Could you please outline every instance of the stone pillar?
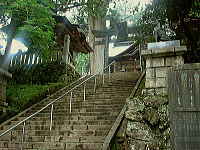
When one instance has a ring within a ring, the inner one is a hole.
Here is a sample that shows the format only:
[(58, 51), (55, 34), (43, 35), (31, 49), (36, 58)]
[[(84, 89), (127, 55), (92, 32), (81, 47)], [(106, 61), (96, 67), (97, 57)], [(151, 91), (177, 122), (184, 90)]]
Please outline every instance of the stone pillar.
[[(88, 33), (89, 39), (89, 43), (92, 48), (94, 51), (94, 52), (90, 54), (90, 66), (91, 72), (92, 74), (103, 73), (104, 71), (104, 60), (106, 45), (105, 41), (106, 39), (106, 35), (102, 33), (105, 31), (106, 23), (106, 22), (105, 18), (101, 17), (95, 17), (90, 16), (88, 22), (89, 20), (89, 35)], [(98, 35), (99, 34), (101, 35)]]
[(12, 76), (11, 74), (7, 72), (0, 68), (0, 113), (5, 112), (6, 112), (6, 108), (8, 104), (6, 102), (6, 90), (7, 80), (8, 76), (10, 79)]
[(168, 88), (167, 81), (167, 75), (168, 69), (175, 66), (182, 65), (184, 64), (184, 60), (182, 56), (187, 50), (186, 46), (168, 46), (170, 47), (160, 48), (153, 48), (145, 50), (142, 50), (141, 54), (146, 60), (146, 77), (145, 88), (144, 92), (147, 94), (160, 95), (167, 95), (167, 86)]

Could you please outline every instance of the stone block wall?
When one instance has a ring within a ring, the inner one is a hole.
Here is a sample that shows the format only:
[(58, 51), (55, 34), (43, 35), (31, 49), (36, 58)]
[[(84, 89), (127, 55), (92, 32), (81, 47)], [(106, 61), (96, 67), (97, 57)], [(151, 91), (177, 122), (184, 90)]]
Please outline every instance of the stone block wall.
[(167, 81), (167, 73), (169, 68), (184, 64), (184, 60), (182, 56), (187, 49), (185, 46), (179, 46), (177, 47), (159, 48), (155, 49), (143, 50), (142, 52), (142, 56), (144, 56), (146, 60), (146, 77), (145, 88), (144, 92), (148, 94), (151, 93), (152, 95), (152, 93), (156, 95), (166, 95), (167, 93), (167, 86), (168, 88)]

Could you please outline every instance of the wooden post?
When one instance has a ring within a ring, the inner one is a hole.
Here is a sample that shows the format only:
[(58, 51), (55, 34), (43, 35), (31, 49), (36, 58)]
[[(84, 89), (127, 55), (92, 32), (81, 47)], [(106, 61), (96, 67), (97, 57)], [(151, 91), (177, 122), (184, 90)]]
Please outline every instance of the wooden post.
[(64, 44), (63, 53), (63, 57), (62, 62), (66, 64), (70, 63), (69, 62), (69, 52), (70, 40), (70, 36), (69, 35), (65, 35), (64, 40)]

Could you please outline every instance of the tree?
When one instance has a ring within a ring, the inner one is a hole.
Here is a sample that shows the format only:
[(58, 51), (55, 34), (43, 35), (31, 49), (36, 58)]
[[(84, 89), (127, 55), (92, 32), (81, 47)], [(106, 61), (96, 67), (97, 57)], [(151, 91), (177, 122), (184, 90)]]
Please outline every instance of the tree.
[(200, 43), (199, 45), (200, 37), (200, 28), (199, 24), (200, 18), (200, 1), (194, 0), (168, 0), (167, 6), (166, 9), (167, 16), (170, 21), (170, 27), (176, 32), (178, 40), (179, 39), (184, 39), (185, 42), (190, 50), (194, 51), (198, 49), (200, 49)]
[(169, 40), (176, 39), (181, 41), (181, 44), (183, 44), (187, 46), (188, 50), (187, 54), (185, 56), (185, 61), (190, 63), (193, 62), (200, 62), (200, 27), (199, 23), (200, 19), (200, 2), (195, 0), (154, 0), (148, 5), (147, 5), (145, 9), (142, 13), (142, 17), (138, 23), (137, 25), (138, 31), (139, 34), (140, 32), (140, 36), (136, 36), (138, 42), (139, 41), (144, 41), (147, 39), (151, 39), (153, 42), (153, 38), (146, 38), (149, 37), (153, 37), (153, 33), (154, 29), (158, 23), (160, 24), (162, 29), (165, 33), (164, 34), (166, 40)]
[[(91, 71), (93, 74), (100, 73), (98, 72), (102, 73), (104, 72), (105, 60), (105, 54), (107, 49), (106, 48), (106, 36), (95, 37), (95, 32), (99, 32), (102, 33), (106, 31), (106, 19), (105, 19), (108, 7), (108, 3), (106, 1), (100, 0), (88, 0), (87, 11), (88, 9), (88, 14), (89, 32), (89, 40), (90, 46), (94, 49), (94, 53), (92, 55), (91, 53), (90, 61), (90, 65)], [(95, 44), (96, 41), (100, 41), (100, 43), (99, 44)], [(104, 44), (103, 42), (104, 40)], [(100, 6), (102, 7), (99, 7)]]
[(108, 7), (108, 1), (104, 0), (87, 0), (87, 2), (86, 2), (83, 0), (80, 3), (82, 2), (83, 5), (79, 7), (78, 8), (79, 15), (80, 13), (82, 17), (76, 17), (78, 20), (78, 22), (85, 23), (88, 25), (89, 31), (88, 35), (89, 39), (89, 43), (92, 48), (94, 51), (95, 52), (91, 54), (90, 59), (90, 64), (91, 72), (94, 73), (103, 72), (104, 67), (105, 63), (104, 65), (105, 60), (104, 59), (104, 55), (106, 47), (105, 43), (102, 43), (98, 45), (95, 44), (96, 41), (102, 41), (107, 37), (95, 37), (94, 32), (104, 32), (106, 28), (106, 15)]
[(6, 45), (4, 57), (1, 63), (1, 67), (5, 68), (6, 69), (8, 68), (9, 60), (9, 54), (11, 49), (12, 41), (15, 38), (23, 38), (24, 44), (29, 47), (29, 51), (34, 51), (41, 55), (46, 56), (48, 50), (52, 45), (54, 36), (53, 29), (54, 25), (54, 21), (52, 17), (52, 13), (51, 8), (53, 8), (53, 3), (52, 3), (48, 0), (43, 0), (42, 3), (40, 1), (34, 0), (0, 0), (0, 18), (1, 24), (3, 24), (4, 25), (2, 29), (7, 35), (7, 45)]

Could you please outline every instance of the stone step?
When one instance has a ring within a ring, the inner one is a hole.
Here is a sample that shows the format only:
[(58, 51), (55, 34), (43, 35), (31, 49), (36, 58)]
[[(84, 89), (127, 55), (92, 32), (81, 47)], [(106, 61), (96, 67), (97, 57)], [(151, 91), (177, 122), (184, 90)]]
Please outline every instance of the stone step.
[[(124, 105), (115, 104), (115, 103), (110, 106), (111, 105), (99, 104), (97, 105), (93, 103), (81, 103), (77, 104), (75, 103), (75, 105), (73, 105), (74, 109), (81, 109), (79, 110), (84, 109), (93, 109), (97, 108), (101, 109), (106, 108), (120, 108)], [(63, 104), (61, 103), (60, 102), (58, 106), (58, 104), (53, 106), (57, 109), (61, 108), (59, 109), (69, 109), (69, 102), (68, 104), (64, 103)], [(45, 106), (39, 106), (36, 108), (37, 107), (33, 108), (31, 109), (33, 110), (38, 110), (44, 107)], [(51, 109), (50, 106), (45, 109), (45, 110), (49, 110)], [(122, 104), (124, 104), (126, 103), (122, 101)], [(83, 108), (80, 108), (80, 104), (81, 104), (81, 107)], [(72, 105), (73, 104), (74, 104), (73, 102)]]
[[(97, 95), (99, 93), (105, 92), (103, 93), (107, 94), (105, 93), (109, 94), (117, 92), (115, 91), (120, 92), (127, 92), (125, 91), (130, 92), (132, 88), (133, 87), (127, 88), (128, 87), (124, 88), (123, 89), (120, 85), (120, 87), (110, 88), (111, 87), (105, 88), (97, 88), (96, 91)], [(66, 93), (68, 91), (64, 91), (57, 93), (51, 96), (51, 99), (53, 99), (62, 95)], [(93, 87), (89, 89), (86, 88), (86, 94), (93, 94), (94, 92), (94, 87)], [(83, 88), (79, 88), (81, 89), (76, 89), (71, 92), (75, 93), (73, 92), (77, 93), (81, 93), (79, 92), (83, 93)], [(70, 95), (70, 94), (71, 93), (67, 94)]]
[(24, 135), (16, 134), (18, 135), (13, 135), (9, 138), (11, 139), (2, 139), (1, 137), (1, 142), (4, 141), (10, 141), (21, 142), (23, 137), (23, 142), (52, 142), (50, 143), (58, 142), (62, 142), (73, 143), (77, 142), (84, 143), (95, 143), (97, 142), (102, 143), (105, 138), (104, 136), (97, 136), (91, 135), (87, 136), (72, 134), (69, 135), (71, 136), (59, 135), (41, 136), (40, 134), (39, 136), (33, 135)]
[[(25, 130), (25, 134), (23, 144), (23, 150), (101, 150), (102, 145), (105, 139), (105, 137), (108, 133), (125, 103), (125, 99), (129, 96), (135, 84), (135, 80), (134, 82), (128, 79), (132, 79), (132, 74), (126, 74), (127, 80), (125, 78), (124, 74), (118, 73), (111, 77), (111, 82), (108, 82), (108, 75), (105, 75), (105, 83), (106, 84), (102, 85), (102, 76), (97, 76), (97, 87), (94, 93), (94, 79), (87, 82), (86, 87), (86, 99), (84, 102), (83, 97), (84, 92), (83, 89), (83, 85), (78, 87), (73, 91), (72, 104), (72, 113), (69, 112), (70, 93), (63, 96), (68, 90), (64, 88), (56, 93), (45, 99), (18, 117), (9, 122), (2, 127), (1, 126), (0, 133), (1, 133), (10, 127), (41, 109), (42, 108), (52, 101), (60, 97), (62, 97), (58, 102), (54, 103), (52, 127), (50, 132), (50, 126), (51, 122), (50, 117), (51, 106), (50, 106), (26, 122)], [(17, 149), (21, 150), (22, 137), (23, 125), (19, 125), (16, 129), (4, 136), (0, 138), (0, 150), (10, 150)], [(114, 76), (121, 79), (114, 81)], [(83, 80), (79, 82), (80, 84)]]
[[(35, 130), (27, 128), (25, 130), (26, 133), (24, 134), (27, 136), (53, 136), (61, 136), (61, 135), (66, 137), (77, 136), (105, 136), (108, 132), (111, 127), (111, 125), (109, 126), (103, 125), (105, 126), (90, 126), (87, 130), (85, 129), (66, 129), (64, 128), (73, 128), (73, 126), (67, 127), (61, 127), (59, 128), (52, 126), (52, 130), (50, 132), (49, 126), (45, 126), (40, 130)], [(22, 130), (18, 129), (12, 131), (12, 139), (14, 135), (17, 136), (21, 136), (22, 134)], [(0, 138), (1, 140), (5, 140), (5, 138), (3, 136), (2, 139)], [(9, 142), (11, 140), (10, 138)], [(90, 128), (92, 129), (89, 129)]]
[[(82, 121), (90, 122), (94, 121), (95, 122), (100, 121), (98, 122), (104, 121), (115, 120), (117, 115), (116, 114), (119, 112), (116, 112), (115, 116), (114, 115), (110, 116), (105, 115), (97, 116), (80, 116), (78, 115), (74, 116), (76, 115), (70, 116), (62, 116), (54, 117), (54, 120), (53, 121), (63, 120), (67, 121), (67, 120), (71, 122)], [(37, 121), (35, 122), (40, 121), (44, 121), (49, 120), (50, 122), (50, 116), (48, 116), (44, 117), (46, 116), (39, 117), (36, 116), (32, 117), (30, 121), (32, 122)], [(5, 130), (12, 126), (13, 124), (8, 123), (8, 124), (3, 126), (0, 130)], [(15, 121), (19, 121), (24, 119), (27, 117), (19, 117), (15, 119)]]
[[(90, 143), (70, 142), (72, 143), (64, 142), (53, 142), (55, 143), (49, 142), (24, 142), (23, 144), (23, 150), (66, 150), (64, 149), (69, 150), (101, 150), (102, 144), (103, 143), (98, 142), (94, 143)], [(0, 140), (0, 149), (3, 150), (21, 150), (21, 146), (22, 144), (19, 142), (13, 143), (15, 142), (1, 142)]]
[[(118, 91), (123, 91), (130, 90), (134, 87), (133, 86), (129, 87), (124, 87), (124, 88), (121, 86), (117, 87), (96, 87), (96, 91), (101, 91), (99, 92), (103, 91), (109, 93), (109, 92)], [(87, 88), (86, 86), (86, 91), (89, 93), (93, 93), (94, 91), (94, 87)], [(84, 88), (82, 86), (81, 88), (77, 88), (71, 91), (76, 92), (78, 92), (82, 91), (82, 93)], [(67, 91), (67, 90), (60, 93), (57, 93), (57, 95), (61, 95), (69, 91)]]
[[(83, 108), (88, 109), (101, 108), (99, 109), (106, 108), (115, 108), (116, 105), (116, 108), (119, 108), (119, 106), (122, 107), (125, 103), (122, 101), (118, 101), (120, 102), (116, 102), (115, 104), (107, 102), (108, 103), (99, 102), (98, 104), (98, 102), (82, 103), (72, 103), (72, 109), (81, 109)], [(61, 110), (65, 109), (63, 110), (69, 109), (69, 105), (71, 104), (68, 103), (61, 103), (57, 104), (54, 104), (55, 109)], [(38, 107), (38, 109), (36, 108), (31, 109), (33, 110), (38, 110), (44, 107), (45, 106), (42, 106)], [(47, 109), (46, 107), (47, 111), (49, 109), (50, 112), (51, 107), (50, 105)]]
[[(75, 97), (73, 97), (72, 100), (72, 104), (75, 105), (79, 105), (81, 104), (82, 106), (93, 105), (99, 105), (97, 104), (102, 105), (104, 104), (105, 105), (120, 104), (125, 102), (122, 101), (125, 99), (121, 98), (118, 98), (114, 99), (116, 98), (110, 99), (112, 98), (105, 100), (102, 98), (101, 99), (97, 100), (88, 100), (84, 102), (84, 100), (83, 99), (79, 99)], [(67, 101), (61, 101), (57, 103), (54, 103), (55, 108), (57, 105), (57, 107), (61, 105), (62, 107), (62, 105), (66, 105), (70, 103), (70, 100), (65, 100)], [(102, 102), (101, 100), (102, 99)]]
[[(87, 108), (89, 109), (83, 108), (76, 108), (78, 109), (73, 108), (73, 113), (83, 113), (98, 112), (96, 113), (101, 112), (108, 112), (112, 111), (116, 112), (117, 110), (117, 112), (121, 110), (122, 107), (120, 106), (116, 108), (111, 107), (101, 108)], [(63, 112), (66, 116), (66, 113), (70, 113), (69, 106), (65, 107), (61, 106), (54, 106), (53, 113), (58, 113)], [(30, 110), (26, 112), (32, 114), (34, 113), (38, 110), (34, 109), (30, 109), (32, 110)], [(41, 112), (43, 113), (50, 113), (50, 108), (48, 109), (46, 109)]]
[[(129, 91), (122, 91), (118, 92), (120, 91), (115, 91), (107, 93), (103, 92), (105, 91), (99, 92), (100, 91), (89, 93), (88, 94), (86, 90), (86, 97), (88, 97), (92, 99), (93, 97), (93, 96), (101, 98), (104, 97), (106, 98), (107, 97), (109, 98), (121, 96), (121, 97), (128, 96), (130, 94), (132, 93)], [(73, 96), (78, 96), (76, 97), (80, 96), (78, 97), (83, 97), (84, 93), (85, 92), (76, 92), (78, 93), (73, 93), (72, 92)], [(65, 98), (69, 99), (70, 97), (69, 95)]]
[[(112, 124), (115, 120), (74, 120), (76, 121), (70, 120), (59, 120), (57, 121), (53, 121), (52, 123), (53, 127), (55, 125), (71, 125), (69, 126), (74, 125), (97, 125), (99, 126), (104, 125), (108, 125)], [(50, 120), (28, 120), (30, 121), (26, 121), (27, 126), (28, 125), (30, 124), (34, 126), (35, 124), (35, 126), (38, 125), (38, 126), (41, 125), (39, 126), (48, 125), (49, 127), (50, 123)], [(9, 124), (7, 124), (8, 126), (11, 125), (16, 124), (20, 121), (13, 121), (9, 122)]]
[[(117, 97), (109, 96), (103, 96), (103, 93), (101, 97), (99, 97), (95, 96), (95, 95), (91, 97), (86, 96), (84, 101), (83, 95), (82, 97), (74, 96), (73, 95), (71, 103), (72, 102), (74, 104), (85, 103), (83, 104), (99, 103), (111, 103), (115, 104), (117, 102), (124, 101), (127, 96), (117, 96), (119, 97), (115, 96)], [(63, 99), (52, 104), (56, 105), (54, 106), (59, 105), (68, 104), (70, 103), (70, 98), (65, 98), (67, 99)], [(40, 107), (38, 108), (40, 108), (45, 106), (50, 103), (52, 102), (50, 101), (45, 102), (47, 103), (42, 104), (38, 105), (40, 104), (36, 105), (35, 109), (36, 108)]]
[[(64, 112), (53, 112), (53, 117), (57, 117), (62, 116), (71, 115), (86, 116), (97, 116), (101, 115), (101, 116), (105, 115), (103, 116), (108, 116), (112, 115), (113, 112), (84, 112), (86, 113), (78, 112), (72, 112), (70, 115), (69, 113), (67, 114)], [(37, 114), (37, 117), (48, 117), (50, 116), (50, 112), (44, 113), (46, 112), (39, 112), (41, 113)], [(29, 116), (33, 114), (34, 113), (25, 113), (27, 114), (22, 114), (21, 117)], [(114, 114), (116, 114), (115, 111)]]
[[(87, 99), (85, 100), (89, 100), (88, 101), (93, 99), (95, 98), (97, 100), (102, 100), (102, 98), (106, 100), (109, 99), (118, 99), (126, 97), (131, 93), (129, 92), (124, 92), (118, 93), (120, 92), (116, 92), (112, 94), (99, 93), (87, 94), (86, 95)], [(77, 94), (79, 93), (75, 93), (75, 95), (73, 92), (73, 98), (76, 98), (82, 100), (83, 98), (83, 93)], [(47, 104), (47, 103), (52, 101), (55, 99), (46, 99), (46, 101), (42, 103), (40, 103), (37, 105)], [(60, 102), (65, 100), (69, 100), (70, 98), (69, 94), (68, 96), (63, 97), (62, 99), (57, 102)], [(119, 94), (116, 94), (117, 93)]]
[[(105, 130), (105, 127), (107, 127), (111, 125), (115, 120), (115, 119), (111, 120), (75, 120), (77, 121), (66, 120), (58, 122), (54, 120), (53, 119), (52, 126), (52, 130), (59, 130), (57, 129), (64, 130), (71, 130), (78, 129), (76, 130), (82, 129), (89, 130), (87, 129), (96, 130)], [(28, 130), (50, 130), (50, 120), (42, 120), (44, 121), (38, 120), (29, 120), (31, 121), (27, 122), (26, 123), (25, 129)], [(15, 121), (12, 121), (11, 124), (5, 125), (2, 129), (1, 127), (0, 133), (1, 133), (13, 125), (19, 122)], [(23, 125), (19, 125), (13, 130), (20, 130), (20, 132), (22, 131), (23, 127)]]
[[(131, 85), (126, 85), (121, 84), (117, 85), (111, 85), (113, 86), (109, 85), (103, 85), (99, 86), (101, 85), (96, 85), (97, 90), (103, 90), (101, 89), (110, 90), (111, 92), (111, 88), (113, 90), (124, 90), (129, 89), (135, 86), (133, 85), (135, 84)], [(94, 89), (94, 85), (90, 87), (86, 85), (86, 89), (89, 90), (89, 91)], [(72, 90), (79, 90), (80, 91), (81, 89), (82, 91), (84, 86), (79, 86), (81, 87), (77, 87)], [(62, 92), (68, 91), (66, 90)]]
[[(106, 86), (104, 87), (108, 86), (112, 87), (121, 85), (125, 87), (127, 86), (125, 85), (130, 86), (132, 86), (137, 83), (133, 81), (125, 81), (111, 82), (104, 82), (104, 85), (103, 82), (97, 80), (96, 85), (103, 86), (103, 87)], [(83, 83), (84, 84), (77, 86), (80, 87), (85, 85), (88, 86), (92, 86), (90, 87), (94, 86), (94, 82), (95, 83), (93, 80), (90, 84), (89, 82)]]
[[(94, 98), (94, 95), (96, 100), (97, 98), (97, 100), (103, 97), (104, 98), (112, 98), (119, 97), (118, 94), (117, 96), (115, 91), (114, 93), (107, 94), (99, 92), (95, 93), (93, 91), (93, 94), (87, 94), (87, 93), (86, 91), (86, 95), (87, 99), (85, 100), (89, 100)], [(42, 105), (44, 105), (48, 103), (49, 102), (54, 100), (54, 98), (46, 98), (48, 99), (44, 99), (46, 100), (37, 104), (40, 105), (44, 104)], [(119, 95), (120, 93), (120, 97), (123, 98), (130, 94), (130, 92), (123, 92), (121, 93), (117, 92)], [(82, 93), (74, 94), (73, 93), (73, 97), (77, 97), (76, 98), (80, 96), (80, 100), (82, 96), (83, 99), (83, 91)], [(70, 98), (69, 94), (68, 96), (63, 97), (64, 99), (68, 99)], [(55, 98), (61, 97), (59, 96), (55, 96)], [(62, 101), (61, 99), (60, 101)]]
[[(119, 105), (115, 104), (116, 105), (87, 105), (83, 107), (85, 108), (81, 108), (77, 106), (72, 106), (72, 114), (69, 113), (69, 106), (61, 106), (54, 109), (55, 113), (56, 111), (58, 112), (62, 112), (64, 109), (64, 115), (66, 111), (66, 115), (72, 116), (74, 114), (82, 113), (82, 112), (84, 113), (89, 112), (89, 113), (94, 110), (94, 111), (99, 112), (99, 110), (107, 110), (112, 111), (110, 110), (115, 111), (115, 109), (117, 113), (118, 112), (122, 109), (123, 105)], [(50, 114), (50, 107), (49, 109), (45, 109), (44, 112), (40, 112), (42, 113), (46, 112)], [(31, 109), (32, 113), (30, 113), (30, 110), (29, 113), (32, 114), (36, 112), (38, 110), (32, 110)], [(12, 121), (18, 121), (21, 119), (16, 118)], [(25, 118), (21, 116), (19, 116), (22, 118)], [(23, 113), (22, 115), (24, 115)]]

